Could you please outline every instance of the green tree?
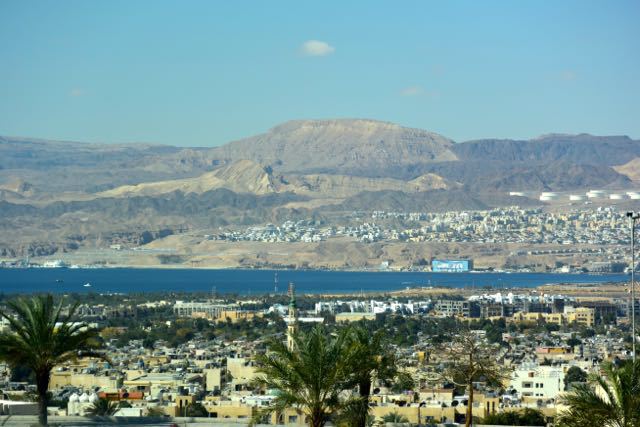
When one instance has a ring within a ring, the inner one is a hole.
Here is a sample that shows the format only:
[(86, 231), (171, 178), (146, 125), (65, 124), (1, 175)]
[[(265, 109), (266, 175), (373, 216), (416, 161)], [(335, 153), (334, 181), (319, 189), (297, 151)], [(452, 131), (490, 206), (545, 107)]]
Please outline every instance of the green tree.
[(564, 396), (563, 403), (569, 406), (567, 410), (557, 416), (557, 425), (564, 427), (574, 427), (592, 425), (619, 427), (640, 427), (640, 360), (634, 362), (628, 361), (618, 368), (611, 364), (604, 365), (604, 375), (590, 375), (587, 383), (576, 385), (573, 391)]
[(574, 336), (573, 336), (567, 340), (567, 345), (573, 347), (582, 344), (582, 341)]
[(272, 341), (266, 354), (260, 355), (256, 358), (259, 376), (255, 379), (256, 385), (269, 389), (277, 390), (277, 395), (270, 407), (259, 415), (274, 412), (279, 413), (288, 408), (295, 408), (307, 416), (311, 427), (322, 427), (329, 419), (331, 414), (341, 409), (340, 394), (343, 390), (348, 378), (345, 361), (347, 357), (344, 333), (334, 337), (329, 335), (323, 326), (318, 325), (305, 334), (300, 332), (294, 337), (295, 347), (292, 351), (282, 341)]
[(154, 338), (150, 336), (146, 336), (143, 340), (142, 343), (144, 348), (146, 349), (153, 350), (155, 345), (155, 340)]
[(100, 398), (93, 403), (87, 410), (87, 415), (92, 416), (112, 416), (118, 411), (119, 407), (118, 403), (104, 398)]
[(369, 406), (372, 383), (375, 379), (384, 381), (390, 380), (396, 376), (397, 372), (394, 355), (390, 351), (384, 339), (384, 334), (382, 330), (372, 333), (362, 325), (357, 325), (347, 330), (346, 342), (348, 349), (347, 363), (349, 367), (347, 371), (351, 373), (348, 386), (358, 386), (358, 397), (350, 400), (345, 406), (345, 412), (341, 415), (349, 420), (349, 426), (366, 427), (368, 420)]
[(525, 408), (520, 415), (520, 419), (521, 425), (526, 426), (546, 426), (547, 424), (545, 415), (539, 410), (530, 408)]
[(16, 382), (34, 382), (34, 375), (30, 368), (21, 364), (18, 364), (11, 367), (10, 380)]
[(162, 408), (158, 407), (147, 407), (147, 416), (152, 418), (163, 417), (166, 415)]
[(409, 422), (408, 418), (402, 415), (397, 412), (391, 412), (391, 413), (384, 415), (382, 418), (385, 423), (407, 423)]
[(205, 407), (200, 403), (196, 402), (187, 406), (186, 411), (186, 415), (189, 417), (207, 417), (208, 413)]
[(585, 371), (580, 368), (576, 366), (570, 367), (565, 375), (564, 380), (565, 389), (566, 391), (571, 383), (583, 383), (587, 381), (588, 375)]
[(399, 372), (394, 379), (392, 387), (391, 386), (391, 391), (395, 393), (401, 393), (406, 391), (411, 390), (415, 387), (415, 383), (411, 375), (406, 372)]
[(526, 408), (521, 411), (514, 411), (502, 412), (489, 415), (483, 419), (483, 424), (494, 425), (519, 426), (546, 426), (546, 420), (544, 414), (538, 410), (530, 408)]
[(39, 425), (47, 425), (47, 394), (51, 370), (56, 366), (80, 357), (102, 357), (95, 352), (100, 346), (96, 330), (90, 328), (84, 323), (76, 321), (77, 304), (73, 305), (65, 317), (62, 313), (62, 301), (56, 305), (51, 294), (27, 299), (21, 298), (6, 303), (10, 311), (0, 311), (0, 316), (9, 321), (9, 332), (0, 333), (0, 359), (13, 366), (20, 365), (28, 367), (35, 374), (39, 406)]

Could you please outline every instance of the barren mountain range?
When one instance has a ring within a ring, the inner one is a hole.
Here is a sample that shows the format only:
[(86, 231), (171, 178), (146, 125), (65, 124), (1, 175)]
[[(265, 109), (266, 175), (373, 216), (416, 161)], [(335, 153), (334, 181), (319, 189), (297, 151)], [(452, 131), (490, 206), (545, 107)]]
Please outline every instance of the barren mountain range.
[(625, 136), (562, 135), (552, 134), (525, 141), (487, 139), (458, 143), (437, 134), (377, 120), (295, 120), (275, 127), (266, 133), (212, 148), (189, 148), (144, 144), (110, 145), (0, 137), (0, 256), (43, 255), (118, 242), (145, 244), (158, 236), (222, 226), (230, 227), (301, 218), (314, 218), (327, 223), (347, 212), (376, 210), (433, 211), (487, 208), (508, 205), (532, 206), (541, 204), (537, 200), (508, 196), (508, 191), (580, 191), (594, 188), (631, 190), (640, 178), (640, 142)]

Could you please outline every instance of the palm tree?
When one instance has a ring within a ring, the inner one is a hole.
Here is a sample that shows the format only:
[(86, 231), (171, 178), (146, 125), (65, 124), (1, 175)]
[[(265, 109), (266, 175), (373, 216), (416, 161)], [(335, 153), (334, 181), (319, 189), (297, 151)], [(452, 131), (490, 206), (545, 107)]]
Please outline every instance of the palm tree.
[(6, 303), (10, 311), (0, 311), (0, 316), (9, 321), (10, 331), (0, 333), (0, 361), (6, 362), (12, 366), (21, 365), (29, 368), (35, 374), (39, 405), (39, 425), (47, 425), (47, 393), (51, 371), (55, 366), (80, 357), (101, 357), (95, 351), (99, 346), (96, 330), (90, 328), (84, 323), (74, 321), (77, 308), (77, 304), (71, 307), (65, 317), (62, 313), (62, 301), (56, 305), (51, 294), (27, 299), (21, 298)]
[(610, 427), (640, 427), (640, 361), (628, 361), (618, 368), (611, 364), (604, 365), (604, 376), (598, 375), (590, 375), (586, 384), (575, 384), (573, 391), (565, 396), (563, 401), (569, 407), (567, 411), (561, 413), (556, 419), (557, 425), (565, 427), (573, 427), (589, 425), (598, 425)]
[(115, 414), (121, 406), (116, 402), (110, 401), (104, 398), (100, 398), (93, 403), (87, 410), (87, 415), (92, 416), (111, 416)]
[(328, 335), (323, 326), (319, 325), (306, 334), (299, 333), (294, 336), (295, 346), (291, 351), (286, 344), (280, 341), (272, 341), (266, 354), (257, 357), (259, 375), (256, 380), (256, 385), (278, 391), (271, 407), (260, 415), (267, 413), (281, 413), (287, 408), (294, 408), (307, 416), (311, 427), (323, 427), (333, 413), (340, 409), (341, 403), (339, 396), (343, 389), (347, 375), (345, 371), (346, 366), (344, 362), (346, 355), (344, 333), (337, 336)]
[(384, 415), (382, 418), (385, 423), (407, 423), (409, 422), (408, 418), (396, 412), (391, 412), (391, 413)]
[(372, 333), (361, 325), (351, 328), (347, 333), (348, 359), (350, 378), (350, 386), (357, 386), (359, 396), (349, 401), (345, 406), (343, 417), (350, 420), (350, 425), (357, 427), (366, 427), (368, 418), (371, 389), (373, 379), (386, 380), (392, 379), (397, 373), (394, 356), (385, 345), (383, 330)]

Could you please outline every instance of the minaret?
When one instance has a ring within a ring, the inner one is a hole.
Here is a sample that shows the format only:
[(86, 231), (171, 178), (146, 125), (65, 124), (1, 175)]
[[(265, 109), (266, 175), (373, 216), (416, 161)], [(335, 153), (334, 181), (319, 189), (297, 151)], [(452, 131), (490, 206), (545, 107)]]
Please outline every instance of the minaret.
[(278, 290), (278, 275), (277, 270), (274, 275), (274, 294), (276, 294), (277, 296)]
[(288, 291), (290, 298), (288, 313), (287, 336), (287, 346), (290, 351), (293, 351), (295, 347), (295, 336), (297, 332), (298, 325), (297, 323), (298, 319), (298, 315), (295, 296), (295, 285), (290, 281)]

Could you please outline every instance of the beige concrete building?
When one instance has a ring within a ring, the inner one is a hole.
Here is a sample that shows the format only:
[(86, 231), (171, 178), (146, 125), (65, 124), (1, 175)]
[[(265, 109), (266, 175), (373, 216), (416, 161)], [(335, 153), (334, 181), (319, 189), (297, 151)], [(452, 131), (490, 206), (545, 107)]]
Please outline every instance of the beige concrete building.
[(205, 380), (205, 390), (208, 391), (220, 390), (224, 383), (223, 376), (224, 378), (224, 370), (221, 368), (212, 368), (208, 369), (204, 369), (203, 373)]
[(575, 322), (575, 323), (591, 327), (595, 326), (595, 311), (593, 308), (581, 307), (575, 308), (571, 307), (566, 310), (565, 313), (528, 313), (520, 312), (514, 313), (512, 317), (507, 319), (513, 322), (534, 324), (540, 322), (552, 323), (562, 325)]
[(336, 322), (352, 322), (362, 320), (375, 320), (375, 313), (365, 312), (345, 312), (343, 313), (336, 313), (335, 318)]
[(122, 377), (114, 375), (110, 376), (106, 375), (99, 375), (77, 372), (70, 370), (64, 371), (52, 371), (49, 386), (49, 390), (54, 391), (69, 386), (77, 387), (83, 389), (94, 389), (98, 387), (103, 390), (116, 390), (122, 386)]
[(227, 369), (232, 378), (233, 384), (245, 384), (250, 382), (257, 376), (256, 368), (253, 361), (249, 359), (245, 358), (228, 358), (227, 361)]
[(583, 307), (579, 307), (572, 311), (571, 311), (566, 314), (567, 322), (570, 323), (576, 322), (578, 324), (586, 326), (591, 327), (595, 326), (595, 311), (593, 308)]

